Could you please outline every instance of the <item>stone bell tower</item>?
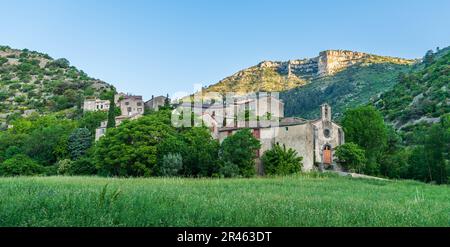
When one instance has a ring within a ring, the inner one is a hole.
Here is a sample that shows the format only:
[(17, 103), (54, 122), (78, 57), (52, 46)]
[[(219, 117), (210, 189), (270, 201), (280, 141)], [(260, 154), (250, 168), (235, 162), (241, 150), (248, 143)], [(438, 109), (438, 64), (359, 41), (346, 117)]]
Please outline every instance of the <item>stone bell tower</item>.
[(324, 123), (331, 123), (332, 118), (331, 107), (326, 103), (321, 106), (321, 118)]

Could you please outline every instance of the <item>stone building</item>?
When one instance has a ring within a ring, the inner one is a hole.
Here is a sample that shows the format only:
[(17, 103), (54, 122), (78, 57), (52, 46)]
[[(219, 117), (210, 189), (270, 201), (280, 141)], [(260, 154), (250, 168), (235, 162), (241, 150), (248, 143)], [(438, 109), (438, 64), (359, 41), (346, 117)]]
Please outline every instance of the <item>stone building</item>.
[[(303, 171), (309, 171), (316, 169), (335, 169), (336, 167), (334, 156), (334, 152), (336, 147), (344, 143), (344, 133), (342, 127), (332, 121), (331, 108), (328, 104), (321, 105), (321, 118), (314, 120), (308, 120), (300, 118), (282, 118), (279, 122), (278, 126), (261, 127), (258, 123), (255, 128), (248, 124), (255, 138), (259, 139), (261, 143), (261, 147), (257, 154), (257, 158), (256, 167), (258, 174), (264, 174), (264, 166), (259, 159), (265, 151), (269, 150), (276, 144), (284, 145), (297, 151), (298, 155), (303, 157)], [(218, 138), (220, 142), (237, 131), (246, 127), (233, 126), (233, 127), (212, 128), (214, 137)]]
[(122, 117), (123, 116), (132, 116), (137, 114), (140, 115), (144, 113), (144, 103), (142, 97), (142, 96), (131, 95), (129, 94), (120, 93), (116, 95), (115, 96), (115, 102), (116, 106), (120, 108)]
[(110, 102), (109, 100), (91, 99), (86, 99), (83, 104), (83, 111), (108, 111), (110, 106)]
[(159, 107), (165, 106), (166, 100), (171, 100), (164, 96), (160, 96), (154, 97), (152, 94), (152, 98), (144, 103), (146, 109), (157, 111), (159, 110)]
[[(125, 120), (134, 120), (139, 118), (143, 116), (144, 110), (144, 106), (142, 96), (137, 96), (120, 93), (115, 96), (115, 102), (116, 106), (120, 108), (121, 112), (120, 116), (115, 117), (115, 125), (118, 126)], [(107, 128), (107, 121), (101, 122), (101, 126), (96, 129), (95, 138), (96, 141), (100, 139), (101, 137), (105, 135)]]

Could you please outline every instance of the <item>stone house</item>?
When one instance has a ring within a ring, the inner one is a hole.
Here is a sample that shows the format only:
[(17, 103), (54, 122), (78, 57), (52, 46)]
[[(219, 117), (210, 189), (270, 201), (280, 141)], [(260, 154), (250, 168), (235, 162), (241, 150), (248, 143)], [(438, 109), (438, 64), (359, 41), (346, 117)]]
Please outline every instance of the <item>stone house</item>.
[(123, 116), (132, 116), (138, 114), (143, 114), (144, 112), (144, 103), (142, 97), (142, 96), (131, 95), (129, 94), (120, 93), (116, 95), (115, 96), (115, 102), (116, 106), (120, 108), (122, 117)]
[(248, 126), (239, 126), (216, 128), (212, 127), (213, 136), (221, 142), (228, 136), (243, 128), (250, 128), (255, 138), (259, 139), (261, 143), (261, 148), (257, 151), (256, 169), (258, 174), (264, 174), (264, 166), (259, 159), (265, 151), (269, 150), (276, 144), (284, 145), (297, 151), (298, 155), (303, 157), (303, 171), (310, 171), (314, 169), (333, 169), (337, 168), (335, 163), (334, 152), (336, 147), (344, 143), (344, 133), (342, 127), (332, 121), (331, 107), (327, 104), (321, 105), (321, 118), (313, 120), (308, 120), (300, 118), (281, 118), (277, 126), (272, 126), (262, 127), (259, 123), (253, 124), (247, 124)]
[(110, 102), (109, 100), (91, 99), (86, 99), (83, 104), (83, 111), (108, 111), (110, 107)]
[(154, 97), (152, 94), (152, 98), (144, 103), (145, 107), (145, 109), (156, 111), (160, 110), (159, 109), (159, 107), (161, 107), (165, 105), (166, 100), (171, 100), (164, 96), (160, 96)]
[[(120, 93), (115, 96), (115, 105), (121, 109), (121, 115), (116, 117), (115, 118), (115, 123), (118, 127), (123, 121), (128, 120), (134, 120), (139, 118), (143, 116), (144, 110), (144, 106), (142, 96), (137, 96)], [(101, 137), (105, 135), (107, 127), (107, 121), (101, 122), (101, 126), (96, 129), (95, 138), (96, 141), (100, 139)]]

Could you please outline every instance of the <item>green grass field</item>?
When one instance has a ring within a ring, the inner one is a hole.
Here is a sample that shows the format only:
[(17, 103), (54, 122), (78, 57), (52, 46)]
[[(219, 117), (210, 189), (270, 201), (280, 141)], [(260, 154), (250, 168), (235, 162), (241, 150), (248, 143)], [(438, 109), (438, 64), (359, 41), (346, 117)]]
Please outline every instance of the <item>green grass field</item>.
[(38, 177), (0, 178), (0, 226), (450, 226), (450, 187), (431, 185), (409, 181), (385, 181), (358, 179), (310, 174), (288, 177), (241, 179), (166, 179), (160, 178), (138, 179), (123, 179), (88, 177)]

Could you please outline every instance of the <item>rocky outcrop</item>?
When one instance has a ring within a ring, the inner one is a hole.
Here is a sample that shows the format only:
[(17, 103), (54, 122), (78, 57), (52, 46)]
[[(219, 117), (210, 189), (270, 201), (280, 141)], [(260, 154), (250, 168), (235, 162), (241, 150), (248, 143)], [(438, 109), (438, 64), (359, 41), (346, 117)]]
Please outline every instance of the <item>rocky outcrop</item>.
[(264, 61), (255, 66), (242, 70), (231, 76), (226, 78), (215, 84), (207, 88), (207, 91), (214, 92), (239, 92), (262, 91), (285, 91), (306, 84), (314, 79), (333, 75), (354, 65), (367, 65), (380, 63), (401, 64), (412, 64), (416, 60), (409, 60), (405, 59), (374, 55), (365, 53), (341, 50), (329, 50), (320, 52), (319, 56), (312, 58), (284, 61)]

